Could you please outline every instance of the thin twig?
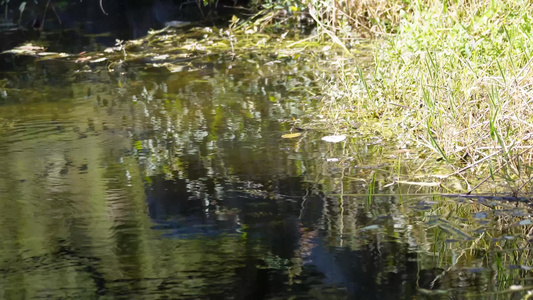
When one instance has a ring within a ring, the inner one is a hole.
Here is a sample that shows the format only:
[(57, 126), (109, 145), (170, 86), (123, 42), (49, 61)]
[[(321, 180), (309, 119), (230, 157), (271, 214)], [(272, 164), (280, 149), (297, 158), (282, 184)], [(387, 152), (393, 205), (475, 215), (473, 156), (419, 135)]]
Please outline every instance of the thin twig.
[(526, 181), (519, 187), (518, 188), (516, 191), (517, 194), (526, 184), (527, 184), (533, 180), (533, 177), (530, 178)]
[(494, 156), (502, 152), (502, 149), (499, 150), (473, 163), (469, 164), (469, 165), (458, 170), (446, 176), (447, 177), (453, 176), (463, 172), (464, 171), (469, 169)]
[(41, 27), (39, 28), (43, 29), (44, 28), (44, 24), (46, 19), (46, 15), (48, 8), (49, 5), (51, 0), (48, 0), (47, 2), (43, 16), (43, 20), (41, 24)]
[(56, 7), (52, 4), (54, 3), (50, 3), (53, 11), (59, 23), (60, 24), (62, 25), (61, 19), (55, 8)]
[[(505, 166), (510, 163), (510, 162), (530, 149), (527, 149), (523, 151), (513, 156), (513, 157), (503, 164), (496, 169), (495, 168), (494, 173), (498, 172), (500, 170)], [(491, 175), (490, 175), (485, 178), (473, 188), (469, 190), (466, 194), (468, 195), (472, 193), (472, 192), (483, 184), (489, 179), (493, 176)]]

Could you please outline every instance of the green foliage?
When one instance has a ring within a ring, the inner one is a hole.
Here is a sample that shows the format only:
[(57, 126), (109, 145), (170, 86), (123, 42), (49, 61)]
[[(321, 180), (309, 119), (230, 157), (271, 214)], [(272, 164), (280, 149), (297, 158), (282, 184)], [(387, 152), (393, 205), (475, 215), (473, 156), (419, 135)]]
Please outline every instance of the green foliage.
[[(315, 4), (322, 32), (326, 36), (332, 33), (345, 45), (353, 45), (352, 56), (358, 48), (353, 35), (387, 36), (387, 39), (375, 39), (371, 42), (374, 49), (373, 62), (368, 65), (374, 75), (362, 86), (356, 84), (362, 77), (358, 68), (361, 63), (345, 64), (339, 73), (326, 79), (325, 99), (332, 122), (342, 123), (349, 119), (365, 124), (360, 130), (370, 132), (380, 128), (380, 135), (398, 142), (398, 148), (409, 144), (428, 149), (448, 162), (449, 172), (456, 174), (471, 170), (468, 181), (493, 175), (492, 171), (501, 170), (500, 174), (518, 174), (516, 165), (531, 163), (529, 152), (520, 153), (515, 150), (529, 148), (528, 136), (532, 127), (531, 84), (532, 80), (531, 11), (533, 7), (529, 1), (441, 1), (428, 0), (412, 2), (361, 1), (358, 12), (348, 16), (349, 6), (340, 0), (335, 8), (330, 0)], [(472, 168), (461, 168), (460, 163), (466, 157)], [(350, 103), (358, 103), (357, 112), (345, 108)], [(379, 127), (367, 116), (379, 116)], [(530, 174), (512, 177), (527, 180)], [(490, 171), (490, 163), (495, 163), (497, 168)], [(500, 155), (493, 154), (500, 150)]]

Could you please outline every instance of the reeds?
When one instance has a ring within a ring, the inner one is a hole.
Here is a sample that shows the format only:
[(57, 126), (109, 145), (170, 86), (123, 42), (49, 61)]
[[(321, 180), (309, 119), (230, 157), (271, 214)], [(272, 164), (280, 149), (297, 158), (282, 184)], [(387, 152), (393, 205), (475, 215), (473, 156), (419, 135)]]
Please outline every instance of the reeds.
[[(417, 147), (423, 152), (428, 150), (435, 154), (436, 159), (445, 162), (453, 175), (464, 174), (468, 187), (489, 176), (493, 179), (504, 179), (513, 192), (520, 192), (530, 181), (531, 145), (529, 141), (533, 131), (531, 62), (533, 52), (531, 19), (532, 3), (524, 0), (508, 1), (441, 1), (427, 0), (423, 1), (360, 1), (356, 2), (330, 1), (311, 2), (322, 27), (344, 44), (357, 49), (357, 43), (352, 46), (355, 34), (363, 32), (363, 36), (372, 35), (373, 52), (366, 54), (374, 60), (361, 71), (361, 62), (356, 59), (350, 63), (343, 59), (343, 65), (335, 75), (325, 79), (326, 83), (323, 114), (333, 123), (359, 122), (363, 125), (359, 130), (368, 134), (377, 132), (401, 147)], [(335, 19), (330, 15), (336, 12)]]

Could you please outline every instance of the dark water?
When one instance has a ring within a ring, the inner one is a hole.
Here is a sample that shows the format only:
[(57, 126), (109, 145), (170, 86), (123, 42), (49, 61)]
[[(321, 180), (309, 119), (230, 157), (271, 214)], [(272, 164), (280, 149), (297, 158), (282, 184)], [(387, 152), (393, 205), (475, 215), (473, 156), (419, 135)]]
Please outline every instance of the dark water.
[(310, 129), (293, 139), (281, 138), (305, 124), (307, 108), (315, 106), (320, 98), (314, 85), (315, 74), (307, 68), (305, 59), (277, 60), (268, 56), (237, 59), (214, 54), (191, 63), (183, 72), (171, 73), (131, 64), (110, 72), (105, 64), (82, 65), (62, 61), (40, 61), (18, 58), (0, 78), (0, 297), (6, 299), (43, 298), (68, 299), (324, 299), (503, 298), (522, 297), (526, 292), (509, 290), (531, 286), (528, 223), (516, 223), (501, 230), (502, 219), (518, 222), (528, 220), (529, 210), (505, 203), (472, 204), (469, 199), (444, 198), (426, 194), (418, 187), (385, 186), (396, 176), (410, 171), (394, 160), (380, 158), (387, 146), (353, 138), (341, 143), (326, 143), (320, 138), (335, 131)]

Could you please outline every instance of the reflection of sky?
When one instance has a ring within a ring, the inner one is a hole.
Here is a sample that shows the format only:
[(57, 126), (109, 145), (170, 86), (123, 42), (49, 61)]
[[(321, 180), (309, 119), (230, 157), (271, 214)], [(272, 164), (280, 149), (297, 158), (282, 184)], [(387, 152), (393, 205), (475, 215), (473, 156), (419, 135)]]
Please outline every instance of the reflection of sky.
[[(360, 250), (351, 250), (347, 247), (341, 248), (328, 247), (320, 237), (313, 240), (315, 244), (308, 257), (309, 264), (325, 275), (323, 282), (328, 285), (346, 288), (349, 294), (356, 295), (358, 299), (376, 299), (405, 298), (416, 293), (415, 286), (417, 277), (417, 262), (408, 258), (413, 255), (400, 250), (404, 247), (395, 243), (383, 246), (380, 253), (370, 245)], [(391, 267), (390, 263), (394, 263), (394, 270), (387, 270)]]
[(313, 239), (314, 245), (311, 249), (310, 254), (307, 258), (308, 259), (308, 263), (314, 266), (321, 272), (325, 275), (324, 283), (328, 284), (338, 284), (347, 287), (349, 291), (353, 292), (354, 290), (353, 282), (350, 281), (339, 266), (339, 263), (334, 255), (326, 248), (322, 239), (318, 238)]
[[(149, 213), (155, 224), (151, 229), (161, 231), (161, 237), (175, 239), (204, 238), (217, 238), (234, 234), (236, 236), (245, 231), (248, 243), (259, 246), (263, 251), (258, 259), (268, 259), (267, 268), (280, 268), (271, 261), (285, 260), (291, 262), (287, 267), (295, 268), (301, 260), (301, 270), (297, 275), (301, 280), (310, 284), (347, 292), (353, 295), (364, 295), (365, 299), (392, 296), (396, 293), (413, 292), (413, 285), (405, 286), (405, 278), (415, 277), (416, 263), (408, 261), (407, 247), (401, 244), (391, 243), (376, 244), (372, 242), (358, 250), (353, 250), (348, 247), (332, 247), (327, 244), (325, 232), (316, 229), (323, 220), (321, 210), (324, 206), (323, 197), (307, 195), (303, 209), (302, 200), (305, 191), (279, 189), (281, 193), (290, 192), (292, 196), (282, 200), (269, 199), (259, 196), (236, 191), (227, 186), (218, 195), (224, 198), (215, 204), (220, 204), (227, 210), (227, 214), (221, 217), (221, 209), (212, 205), (205, 207), (205, 202), (195, 198), (187, 188), (185, 180), (166, 180), (161, 177), (152, 177), (152, 184), (147, 193)], [(279, 185), (294, 188), (295, 185), (280, 179)], [(391, 261), (397, 268), (395, 273), (386, 270)], [(267, 280), (264, 284), (269, 285), (274, 283)]]

